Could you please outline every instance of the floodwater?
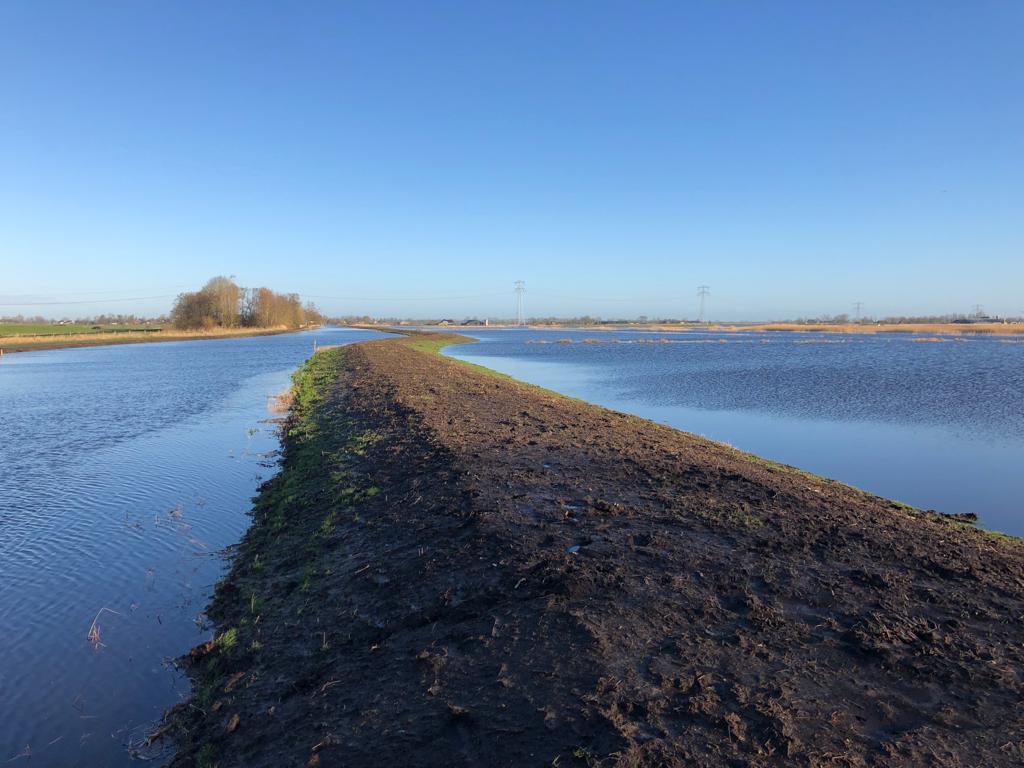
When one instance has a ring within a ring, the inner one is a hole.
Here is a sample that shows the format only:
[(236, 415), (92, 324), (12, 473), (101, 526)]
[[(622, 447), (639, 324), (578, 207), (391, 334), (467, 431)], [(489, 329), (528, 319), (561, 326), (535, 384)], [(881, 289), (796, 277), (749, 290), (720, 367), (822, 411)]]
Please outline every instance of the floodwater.
[(380, 336), (372, 332), (328, 328), (306, 333), (232, 339), (114, 346), (11, 354), (0, 360), (0, 628), (4, 649), (0, 657), (0, 765), (120, 766), (134, 762), (128, 748), (139, 743), (166, 709), (189, 691), (187, 680), (168, 662), (211, 636), (201, 614), (226, 565), (224, 549), (237, 542), (248, 525), (250, 502), (260, 482), (276, 471), (277, 434), (267, 397), (288, 388), (291, 372), (309, 356), (314, 344), (343, 344)]
[(1024, 338), (917, 337), (906, 334), (847, 335), (782, 332), (687, 332), (663, 333), (510, 329), (470, 332), (480, 343), (450, 347), (446, 353), (560, 392), (721, 441), (750, 452), (917, 506), (947, 512), (975, 512), (984, 527), (1024, 536)]
[[(0, 765), (120, 766), (133, 762), (128, 748), (139, 743), (166, 708), (188, 694), (188, 682), (168, 661), (211, 636), (201, 613), (226, 566), (224, 550), (239, 540), (249, 522), (250, 501), (260, 482), (275, 471), (278, 442), (267, 397), (287, 388), (290, 374), (318, 344), (342, 344), (380, 336), (372, 332), (324, 328), (311, 334), (87, 348), (6, 355), (0, 363), (0, 621), (5, 649), (0, 656)], [(474, 331), (481, 342), (450, 348), (447, 353), (564, 393), (700, 434), (921, 507), (980, 514), (984, 526), (1024, 536), (1024, 345), (1017, 339), (974, 338), (923, 342), (906, 335), (849, 336), (782, 333), (658, 333), (518, 330)]]

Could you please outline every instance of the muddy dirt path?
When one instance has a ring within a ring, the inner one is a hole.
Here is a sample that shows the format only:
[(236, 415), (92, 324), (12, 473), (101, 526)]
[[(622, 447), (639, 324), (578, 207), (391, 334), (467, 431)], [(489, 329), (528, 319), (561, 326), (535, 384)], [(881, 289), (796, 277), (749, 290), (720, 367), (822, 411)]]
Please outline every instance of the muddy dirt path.
[(1024, 759), (1024, 548), (1017, 540), (977, 531), (967, 524), (909, 508), (670, 429), (499, 377), (432, 353), (437, 341), (416, 337), (366, 343), (318, 354), (299, 377), (281, 474), (265, 487), (254, 508), (254, 522), (209, 612), (219, 629), (219, 639), (192, 652), (190, 667), (197, 695), (171, 715), (180, 750), (174, 764), (237, 766), (659, 765), (810, 766), (1020, 765)]

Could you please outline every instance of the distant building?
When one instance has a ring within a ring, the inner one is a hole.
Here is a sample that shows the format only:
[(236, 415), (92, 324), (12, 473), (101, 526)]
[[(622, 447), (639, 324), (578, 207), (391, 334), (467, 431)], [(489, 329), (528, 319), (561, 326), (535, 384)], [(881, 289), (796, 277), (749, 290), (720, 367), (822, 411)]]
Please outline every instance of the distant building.
[(1001, 323), (1006, 321), (998, 317), (983, 315), (975, 315), (973, 316), (955, 319), (951, 322), (955, 324), (967, 324), (990, 323)]
[(451, 319), (443, 319), (438, 322), (439, 327), (440, 326), (449, 326), (455, 324), (455, 321)]
[(476, 326), (481, 325), (481, 320), (474, 318), (465, 320), (462, 324), (464, 326)]

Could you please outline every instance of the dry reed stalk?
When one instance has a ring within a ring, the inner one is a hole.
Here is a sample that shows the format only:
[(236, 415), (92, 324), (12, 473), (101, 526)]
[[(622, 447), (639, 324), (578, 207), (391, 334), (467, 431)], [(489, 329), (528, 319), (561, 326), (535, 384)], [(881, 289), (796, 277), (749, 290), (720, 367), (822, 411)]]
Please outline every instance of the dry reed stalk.
[(115, 615), (121, 615), (121, 614), (107, 607), (103, 607), (98, 611), (91, 624), (87, 636), (88, 640), (93, 646), (97, 650), (105, 645), (101, 642), (100, 635), (100, 626), (97, 621), (104, 612), (108, 612)]
[(269, 412), (276, 413), (285, 413), (290, 410), (294, 396), (293, 392), (290, 388), (275, 395), (269, 396), (268, 404), (267, 408)]

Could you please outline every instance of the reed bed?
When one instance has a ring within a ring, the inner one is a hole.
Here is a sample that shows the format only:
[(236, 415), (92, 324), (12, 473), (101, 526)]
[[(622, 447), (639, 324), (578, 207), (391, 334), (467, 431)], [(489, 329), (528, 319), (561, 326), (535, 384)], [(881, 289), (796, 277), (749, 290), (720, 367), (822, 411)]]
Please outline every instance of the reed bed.
[(170, 329), (158, 331), (73, 333), (69, 334), (0, 336), (0, 350), (13, 351), (37, 348), (68, 347), (84, 345), (93, 345), (221, 338), (269, 334), (287, 331), (285, 326), (269, 328), (249, 328), (178, 330)]

